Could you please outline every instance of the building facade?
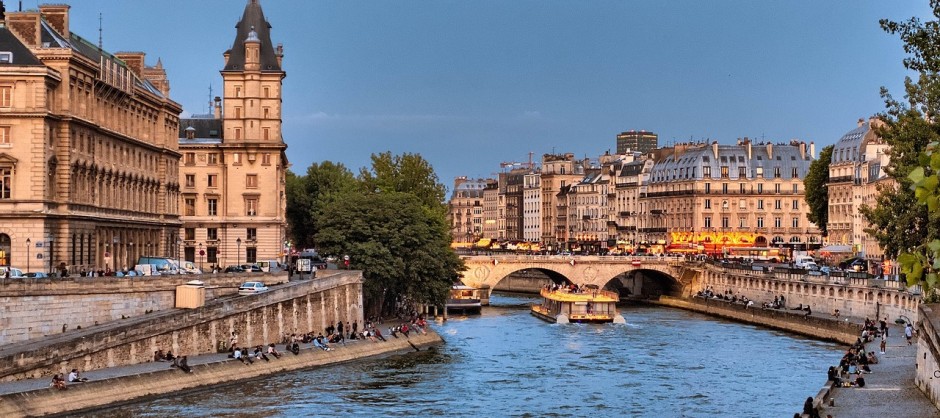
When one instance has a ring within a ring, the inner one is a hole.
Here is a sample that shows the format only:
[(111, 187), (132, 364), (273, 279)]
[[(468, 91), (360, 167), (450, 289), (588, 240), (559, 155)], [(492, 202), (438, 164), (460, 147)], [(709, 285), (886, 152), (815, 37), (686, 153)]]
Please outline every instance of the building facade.
[(541, 207), (541, 187), (540, 182), (541, 174), (539, 170), (534, 170), (525, 174), (523, 178), (523, 239), (528, 242), (540, 242), (542, 236), (541, 231), (542, 220), (540, 215)]
[(483, 191), (489, 181), (482, 179), (470, 179), (462, 176), (455, 179), (453, 191), (449, 203), (449, 217), (452, 239), (455, 244), (462, 247), (468, 247), (481, 238), (483, 233)]
[(618, 134), (616, 138), (616, 145), (617, 155), (624, 155), (633, 152), (639, 152), (646, 155), (659, 147), (658, 140), (658, 135), (652, 132), (642, 130), (638, 131), (631, 130)]
[(132, 268), (140, 255), (171, 255), (178, 232), (179, 155), (176, 138), (181, 107), (169, 98), (169, 83), (161, 64), (146, 66), (143, 52), (111, 53), (69, 30), (69, 5), (42, 5), (38, 11), (7, 12), (0, 31), (0, 264), (32, 271), (65, 271), (100, 270)]
[(542, 235), (541, 240), (543, 246), (550, 251), (560, 249), (562, 245), (567, 245), (570, 228), (568, 224), (567, 201), (567, 193), (571, 185), (581, 181), (584, 176), (583, 162), (575, 160), (574, 155), (570, 153), (564, 154), (543, 154), (541, 177), (541, 216), (542, 220), (541, 231)]
[(282, 81), (286, 75), (281, 66), (283, 54), (282, 46), (272, 44), (269, 25), (257, 0), (250, 0), (238, 24), (232, 48), (224, 53), (223, 82), (223, 96), (214, 98), (213, 113), (182, 120), (178, 132), (179, 151), (182, 155), (182, 165), (180, 170), (182, 238), (178, 256), (200, 264), (205, 268), (268, 260), (282, 260), (285, 254), (286, 216), (285, 175), (289, 166), (281, 126), (282, 104)]

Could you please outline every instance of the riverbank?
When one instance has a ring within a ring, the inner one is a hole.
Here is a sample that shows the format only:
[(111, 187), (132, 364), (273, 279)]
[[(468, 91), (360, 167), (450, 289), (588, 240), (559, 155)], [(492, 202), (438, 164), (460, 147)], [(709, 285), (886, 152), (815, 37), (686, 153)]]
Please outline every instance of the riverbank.
[(408, 352), (445, 343), (439, 334), (429, 329), (427, 334), (412, 334), (408, 337), (388, 337), (386, 342), (372, 342), (368, 340), (355, 340), (344, 344), (335, 344), (333, 350), (327, 351), (313, 348), (311, 344), (303, 344), (299, 356), (283, 351), (281, 358), (268, 361), (257, 361), (249, 366), (229, 358), (224, 354), (207, 354), (188, 357), (193, 373), (184, 373), (164, 362), (152, 362), (120, 367), (106, 368), (84, 373), (89, 382), (69, 385), (68, 390), (57, 390), (49, 388), (50, 379), (46, 378), (28, 379), (19, 381), (0, 383), (0, 415), (4, 418), (53, 415), (86, 411), (138, 401), (153, 397), (164, 397), (169, 394), (216, 385), (227, 384), (282, 372), (347, 362), (366, 358)]

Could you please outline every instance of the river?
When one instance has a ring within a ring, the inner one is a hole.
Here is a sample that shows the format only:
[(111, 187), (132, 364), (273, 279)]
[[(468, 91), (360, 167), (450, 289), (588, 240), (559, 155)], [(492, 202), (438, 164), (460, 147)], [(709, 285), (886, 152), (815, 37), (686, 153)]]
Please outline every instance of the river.
[(443, 347), (425, 352), (337, 365), (333, 367), (292, 372), (256, 380), (158, 399), (94, 413), (98, 416), (123, 417), (178, 417), (417, 416), (634, 417), (789, 417), (798, 412), (807, 396), (815, 395), (825, 380), (827, 365), (837, 364), (843, 350), (837, 345), (673, 309), (633, 306), (621, 307), (627, 325), (552, 325), (530, 316), (527, 306), (537, 300), (531, 297), (495, 294), (481, 315), (452, 317), (448, 322), (433, 325), (448, 343)]

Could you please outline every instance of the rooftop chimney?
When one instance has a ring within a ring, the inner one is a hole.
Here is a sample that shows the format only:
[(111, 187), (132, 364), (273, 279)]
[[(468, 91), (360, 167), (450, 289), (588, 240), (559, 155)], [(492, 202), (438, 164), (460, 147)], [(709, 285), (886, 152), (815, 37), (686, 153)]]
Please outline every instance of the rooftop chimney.
[(130, 70), (132, 72), (139, 77), (143, 78), (143, 70), (145, 66), (144, 62), (145, 60), (145, 53), (141, 52), (118, 52), (114, 55), (124, 62)]
[(20, 41), (28, 47), (40, 47), (41, 38), (40, 34), (41, 24), (41, 17), (40, 13), (34, 11), (20, 12), (11, 12), (7, 11), (5, 15), (7, 27), (20, 39)]
[(69, 24), (69, 12), (70, 6), (65, 4), (45, 4), (39, 6), (40, 11), (43, 16), (50, 26), (62, 35), (66, 39), (70, 39)]
[(815, 159), (816, 157), (815, 146), (814, 142), (810, 142), (810, 157), (811, 159)]

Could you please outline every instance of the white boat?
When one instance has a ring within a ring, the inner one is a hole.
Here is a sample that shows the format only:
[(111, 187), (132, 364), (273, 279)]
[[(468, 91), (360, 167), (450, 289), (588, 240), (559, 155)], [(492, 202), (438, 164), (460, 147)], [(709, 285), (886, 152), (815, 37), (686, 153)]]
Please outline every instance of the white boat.
[(446, 305), (446, 309), (451, 312), (478, 313), (481, 309), (482, 305), (481, 300), (481, 292), (485, 292), (485, 289), (479, 289), (463, 285), (454, 285), (451, 289)]

